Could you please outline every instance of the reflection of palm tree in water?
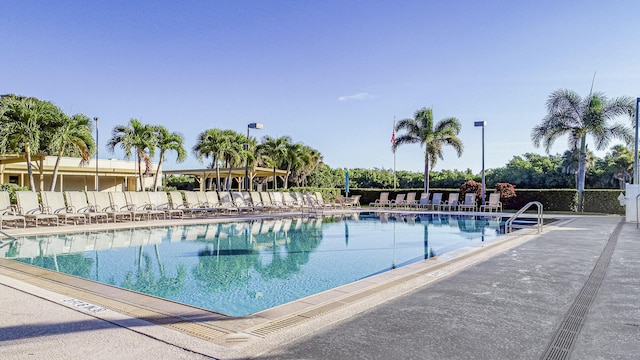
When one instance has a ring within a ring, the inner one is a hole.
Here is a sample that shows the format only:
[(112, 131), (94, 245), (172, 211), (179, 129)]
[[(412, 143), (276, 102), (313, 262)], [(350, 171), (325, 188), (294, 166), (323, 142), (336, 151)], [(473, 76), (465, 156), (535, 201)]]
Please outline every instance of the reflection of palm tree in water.
[(202, 284), (204, 289), (209, 292), (223, 291), (235, 287), (243, 286), (250, 280), (250, 271), (258, 261), (258, 252), (254, 250), (249, 241), (248, 233), (230, 235), (226, 238), (221, 239), (222, 234), (218, 232), (214, 240), (214, 246), (208, 245), (203, 249), (198, 252), (199, 262), (197, 266), (192, 270), (194, 277)]
[[(151, 269), (151, 258), (148, 253), (143, 252), (143, 248), (140, 246), (140, 257), (138, 261), (138, 268), (135, 275), (131, 271), (126, 274), (122, 284), (120, 287), (160, 297), (166, 297), (178, 293), (182, 290), (184, 280), (186, 276), (186, 270), (183, 265), (178, 266), (176, 276), (172, 277), (166, 276), (164, 268), (160, 263), (158, 258), (160, 273), (158, 277)], [(159, 254), (156, 249), (157, 256)]]
[(423, 223), (423, 238), (424, 250), (423, 255), (424, 253), (424, 259), (427, 259), (436, 256), (436, 255), (435, 251), (431, 248), (429, 246), (429, 221), (425, 219), (420, 218), (420, 219)]
[(275, 236), (271, 247), (272, 253), (272, 260), (268, 265), (263, 265), (259, 261), (256, 265), (255, 270), (265, 278), (270, 279), (285, 279), (289, 278), (291, 274), (298, 273), (303, 265), (308, 263), (310, 255), (312, 254), (322, 241), (322, 228), (315, 228), (304, 230), (289, 230), (284, 246), (285, 252), (279, 251), (283, 248), (277, 244)]

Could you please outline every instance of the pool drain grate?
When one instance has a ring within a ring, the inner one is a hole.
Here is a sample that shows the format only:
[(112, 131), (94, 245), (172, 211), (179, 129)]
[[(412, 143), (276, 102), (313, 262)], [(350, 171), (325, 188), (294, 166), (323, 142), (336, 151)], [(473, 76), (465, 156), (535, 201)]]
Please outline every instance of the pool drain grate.
[(590, 306), (597, 293), (606, 273), (611, 257), (615, 249), (618, 237), (623, 225), (623, 221), (620, 221), (608, 240), (607, 244), (602, 252), (587, 281), (556, 331), (545, 352), (540, 360), (564, 360), (569, 358), (575, 342), (582, 327)]

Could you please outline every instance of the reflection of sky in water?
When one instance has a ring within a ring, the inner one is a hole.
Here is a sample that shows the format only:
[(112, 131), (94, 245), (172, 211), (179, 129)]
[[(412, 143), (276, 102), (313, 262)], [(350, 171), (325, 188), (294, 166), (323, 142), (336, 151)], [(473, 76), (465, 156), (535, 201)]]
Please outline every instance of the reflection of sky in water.
[(0, 249), (0, 255), (27, 263), (154, 295), (235, 316), (246, 315), (367, 277), (392, 268), (457, 249), (483, 240), (488, 241), (497, 236), (497, 220), (458, 219), (454, 217), (436, 218), (429, 216), (379, 219), (374, 215), (363, 214), (358, 218), (325, 218), (323, 222), (316, 219), (261, 220), (253, 222), (199, 225), (64, 235), (29, 237)]

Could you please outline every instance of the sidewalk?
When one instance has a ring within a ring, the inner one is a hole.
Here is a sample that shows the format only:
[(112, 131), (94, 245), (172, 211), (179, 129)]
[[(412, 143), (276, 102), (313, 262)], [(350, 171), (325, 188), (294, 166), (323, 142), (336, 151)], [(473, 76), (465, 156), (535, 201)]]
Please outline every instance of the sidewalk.
[[(537, 359), (541, 358), (570, 307), (588, 278), (615, 227), (623, 219), (616, 217), (585, 217), (574, 219), (558, 230), (548, 231), (538, 238), (432, 285), (358, 315), (347, 321), (327, 327), (312, 335), (280, 348), (260, 359)], [(571, 359), (636, 359), (640, 351), (640, 231), (632, 224), (624, 223), (603, 282), (586, 314), (586, 320), (575, 342)]]
[[(519, 246), (438, 281), (349, 318), (283, 344), (276, 344), (257, 358), (266, 359), (541, 359), (545, 353), (584, 285), (595, 278), (591, 274), (616, 227), (623, 219), (619, 217), (576, 217), (555, 228), (547, 227), (544, 234)], [(197, 359), (209, 356), (225, 357), (202, 341), (154, 324), (153, 329), (170, 333), (162, 341), (134, 329), (151, 325), (140, 320), (129, 320), (131, 330), (49, 300), (34, 287), (25, 286), (25, 291), (17, 290), (15, 284), (20, 281), (0, 276), (0, 359), (32, 358), (101, 359)], [(637, 357), (640, 350), (640, 231), (632, 224), (624, 223), (596, 294), (587, 306), (583, 324), (572, 344), (571, 359), (627, 359)], [(174, 336), (176, 341), (165, 340)]]

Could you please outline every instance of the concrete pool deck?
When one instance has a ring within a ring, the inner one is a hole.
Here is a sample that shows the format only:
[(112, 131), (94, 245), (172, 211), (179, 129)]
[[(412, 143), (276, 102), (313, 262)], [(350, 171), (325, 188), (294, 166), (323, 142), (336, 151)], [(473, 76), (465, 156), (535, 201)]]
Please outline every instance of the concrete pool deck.
[[(244, 318), (233, 318), (112, 288), (22, 267), (11, 261), (0, 262), (0, 359), (34, 358), (203, 358), (328, 359), (351, 358), (480, 358), (563, 359), (553, 354), (571, 354), (571, 358), (634, 358), (640, 349), (640, 230), (620, 217), (569, 217), (545, 227), (544, 233), (519, 232), (502, 240), (428, 260)], [(44, 228), (43, 232), (68, 231), (68, 227)], [(153, 221), (139, 224), (148, 227)]]

